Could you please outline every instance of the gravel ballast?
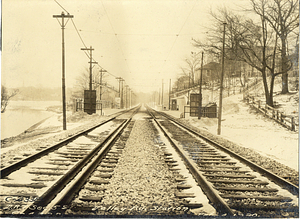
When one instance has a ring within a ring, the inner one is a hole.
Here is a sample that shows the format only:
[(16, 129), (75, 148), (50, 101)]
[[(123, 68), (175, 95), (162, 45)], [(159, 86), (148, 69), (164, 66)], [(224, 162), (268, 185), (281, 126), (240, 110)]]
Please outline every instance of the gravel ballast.
[(156, 135), (153, 124), (147, 120), (142, 120), (136, 121), (130, 136), (127, 142), (124, 150), (114, 171), (114, 174), (110, 181), (101, 204), (98, 208), (98, 214), (104, 214), (141, 215), (158, 215), (185, 214), (188, 209), (182, 205), (183, 201), (175, 197), (175, 193), (177, 190), (174, 176), (164, 161), (163, 152), (159, 147), (155, 145), (155, 141)]

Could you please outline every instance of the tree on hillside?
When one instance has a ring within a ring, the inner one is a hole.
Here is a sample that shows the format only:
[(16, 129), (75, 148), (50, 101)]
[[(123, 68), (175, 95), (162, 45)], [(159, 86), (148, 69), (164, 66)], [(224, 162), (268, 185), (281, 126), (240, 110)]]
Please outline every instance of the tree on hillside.
[[(262, 15), (260, 18), (261, 24), (260, 26), (249, 20), (243, 23), (243, 32), (238, 32), (236, 33), (239, 38), (238, 42), (238, 46), (242, 53), (243, 54), (240, 59), (259, 71), (261, 74), (265, 93), (266, 103), (271, 106), (273, 106), (273, 93), (275, 77), (283, 72), (275, 72), (278, 67), (278, 63), (276, 59), (278, 54), (278, 36), (268, 29), (268, 25), (264, 17)], [(270, 76), (270, 81), (268, 85), (268, 76)], [(262, 9), (262, 13), (264, 13), (264, 9)], [(264, 8), (263, 4), (261, 8)]]
[(174, 82), (173, 89), (175, 92), (178, 91), (184, 90), (188, 88), (189, 86), (189, 80), (190, 80), (189, 76), (185, 75), (181, 75), (183, 76), (178, 77), (176, 81)]
[(3, 85), (1, 85), (1, 113), (4, 113), (6, 109), (6, 108), (8, 105), (10, 99), (16, 95), (20, 91), (17, 89), (13, 89), (13, 90), (9, 92), (7, 88)]
[[(260, 0), (256, 6), (256, 10), (260, 10), (259, 22), (255, 23), (252, 19), (248, 19), (244, 17), (239, 16), (227, 11), (226, 9), (220, 9), (218, 14), (211, 13), (215, 21), (214, 29), (211, 33), (209, 43), (204, 44), (195, 40), (196, 46), (201, 47), (211, 48), (211, 50), (216, 52), (221, 51), (221, 39), (222, 31), (221, 27), (224, 21), (227, 23), (226, 32), (226, 49), (225, 51), (227, 60), (228, 59), (241, 61), (246, 63), (251, 67), (257, 69), (261, 74), (265, 93), (266, 103), (271, 106), (273, 106), (273, 93), (275, 77), (283, 73), (279, 68), (280, 64), (278, 60), (279, 50), (279, 44), (278, 46), (279, 37), (275, 32), (273, 28), (270, 28), (269, 23), (266, 19), (267, 7), (267, 0)], [(270, 76), (270, 82), (267, 81)], [(280, 24), (276, 24), (276, 27)], [(290, 64), (288, 68), (290, 68)]]
[(186, 58), (185, 60), (186, 66), (180, 68), (182, 69), (183, 74), (189, 77), (189, 86), (191, 87), (196, 83), (197, 79), (197, 75), (196, 73), (197, 69), (199, 69), (201, 62), (201, 60), (200, 53), (191, 52), (191, 58)]
[[(208, 58), (214, 62), (221, 63), (222, 48), (223, 38), (222, 39), (223, 25), (224, 21), (227, 23), (226, 28), (225, 54), (225, 67), (224, 76), (228, 81), (232, 77), (234, 78), (239, 77), (241, 86), (244, 87), (248, 79), (248, 70), (249, 66), (242, 62), (238, 57), (241, 56), (241, 51), (239, 51), (237, 44), (237, 40), (234, 35), (234, 30), (240, 28), (238, 25), (234, 26), (232, 25), (239, 21), (240, 17), (231, 13), (226, 8), (218, 9), (218, 13), (211, 11), (210, 13), (213, 18), (215, 23), (211, 26), (207, 28), (207, 36), (204, 42), (193, 38), (194, 46), (202, 49)], [(221, 75), (217, 75), (217, 78), (210, 79), (218, 81), (220, 76)]]
[[(252, 7), (255, 13), (264, 18), (273, 29), (278, 36), (281, 42), (281, 61), (282, 83), (282, 93), (284, 94), (289, 92), (288, 87), (288, 71), (291, 65), (291, 61), (288, 57), (288, 43), (287, 41), (289, 36), (293, 31), (299, 27), (299, 0), (275, 0), (271, 1), (261, 0), (251, 0)], [(262, 3), (264, 4), (264, 8), (261, 7)], [(298, 36), (298, 30), (297, 33)]]

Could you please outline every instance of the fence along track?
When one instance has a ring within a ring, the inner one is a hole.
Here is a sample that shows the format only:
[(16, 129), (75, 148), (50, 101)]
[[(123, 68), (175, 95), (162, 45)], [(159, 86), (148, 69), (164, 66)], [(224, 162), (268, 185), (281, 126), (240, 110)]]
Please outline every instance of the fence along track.
[(266, 104), (265, 104), (263, 108), (261, 101), (259, 100), (255, 100), (255, 97), (251, 96), (247, 96), (246, 99), (248, 104), (250, 104), (250, 105), (261, 113), (268, 117), (272, 119), (284, 127), (287, 128), (292, 131), (298, 131), (299, 129), (299, 125), (296, 120), (293, 116), (288, 116), (276, 109)]
[[(229, 156), (221, 153), (213, 146), (195, 139), (191, 136), (187, 138), (188, 134), (186, 131), (182, 132), (179, 131), (179, 127), (166, 120), (160, 122), (165, 129), (172, 133), (172, 137), (179, 141), (184, 135), (185, 143), (184, 150), (188, 151), (194, 161), (198, 165), (193, 165), (186, 156), (182, 159), (186, 161), (189, 168), (201, 187), (204, 185), (204, 189), (209, 198), (215, 205), (219, 212), (234, 216), (234, 209), (239, 211), (256, 213), (258, 211), (285, 211), (281, 214), (298, 214), (298, 207), (289, 203), (294, 199), (280, 195), (279, 195), (276, 188), (271, 188), (276, 185), (270, 187), (268, 182), (263, 181), (257, 178), (255, 173), (251, 172), (251, 170), (243, 170), (231, 157), (233, 153), (231, 151)], [(267, 170), (263, 170), (264, 175), (270, 178), (285, 188), (289, 189), (298, 196), (298, 188), (293, 186), (292, 189), (289, 182), (286, 183), (284, 179), (279, 179), (271, 173), (266, 174)], [(173, 142), (172, 144), (180, 154), (184, 154), (183, 150), (181, 149)], [(251, 168), (260, 169), (251, 163)], [(165, 135), (171, 140), (166, 131), (164, 131)], [(240, 156), (233, 156), (241, 160)], [(201, 171), (199, 175), (199, 170)], [(213, 185), (212, 187), (208, 185)]]

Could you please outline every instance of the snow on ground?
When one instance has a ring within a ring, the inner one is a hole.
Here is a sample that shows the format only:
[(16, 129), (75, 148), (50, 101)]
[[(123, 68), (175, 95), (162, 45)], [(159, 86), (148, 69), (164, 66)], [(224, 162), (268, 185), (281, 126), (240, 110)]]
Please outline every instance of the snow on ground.
[[(274, 91), (273, 98), (275, 108), (286, 115), (295, 117), (296, 122), (298, 120), (299, 112), (299, 93), (295, 88), (293, 83), (292, 85), (291, 80), (289, 86), (291, 89), (289, 93), (285, 94), (281, 94), (282, 87), (281, 85), (281, 81), (278, 77), (275, 81)], [(256, 100), (261, 100), (261, 104), (265, 104), (265, 101), (264, 90), (261, 83), (257, 84), (259, 85), (253, 87), (249, 92), (249, 95), (253, 96)], [(291, 79), (292, 81), (296, 79)]]
[[(253, 149), (262, 155), (273, 159), (281, 163), (298, 171), (298, 133), (289, 130), (281, 126), (271, 119), (267, 118), (251, 109), (246, 103), (242, 102), (242, 94), (234, 95), (223, 99), (223, 107), (221, 127), (221, 137), (231, 141), (243, 147)], [(201, 129), (205, 129), (213, 134), (217, 134), (217, 118), (202, 118), (199, 121), (197, 117), (189, 117), (185, 119), (188, 120), (190, 124)], [(178, 118), (180, 117), (180, 112), (176, 111), (163, 111)]]
[[(17, 136), (12, 137), (8, 139), (8, 144), (1, 142), (1, 153), (2, 155), (10, 151), (13, 151), (17, 149), (27, 145), (33, 142), (39, 141), (43, 139), (47, 139), (49, 137), (65, 133), (67, 136), (69, 132), (72, 133), (72, 130), (77, 131), (77, 129), (81, 127), (85, 127), (87, 124), (92, 123), (96, 121), (101, 120), (101, 115), (100, 117), (98, 110), (97, 113), (92, 115), (89, 115), (83, 112), (78, 112), (74, 113), (70, 112), (67, 112), (67, 130), (63, 130), (62, 114), (54, 115), (34, 125), (23, 133)], [(103, 109), (103, 115), (109, 116), (110, 115), (120, 111), (120, 109)]]
[[(87, 115), (83, 112), (77, 112), (77, 114), (75, 117), (71, 112), (67, 112), (67, 127), (74, 128), (79, 126), (83, 124), (85, 122), (81, 120)], [(63, 115), (59, 114), (57, 115), (52, 116), (40, 124), (39, 126), (35, 127), (35, 129), (46, 128), (46, 127), (55, 126), (61, 126), (62, 129), (62, 116)], [(120, 111), (120, 109), (104, 109), (102, 113), (104, 115), (110, 115)], [(100, 113), (101, 112), (97, 110), (96, 114), (99, 115)]]

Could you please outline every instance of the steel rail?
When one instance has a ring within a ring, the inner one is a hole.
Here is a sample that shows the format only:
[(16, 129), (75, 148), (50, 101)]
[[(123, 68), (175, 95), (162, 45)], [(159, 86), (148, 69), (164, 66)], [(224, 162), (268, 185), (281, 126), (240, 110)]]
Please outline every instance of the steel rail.
[(54, 208), (49, 209), (49, 211), (47, 210), (46, 214), (50, 212), (51, 215), (57, 215), (58, 212), (61, 216), (66, 209), (63, 207), (66, 206), (70, 204), (74, 197), (80, 190), (87, 180), (91, 175), (110, 149), (121, 135), (123, 131), (131, 121), (130, 117), (125, 123), (118, 133), (116, 133), (114, 138), (113, 138), (103, 147), (95, 158), (91, 163), (89, 163), (85, 171), (81, 173), (80, 177), (77, 178), (66, 190), (67, 191), (62, 191), (63, 194), (61, 195), (60, 199), (53, 204)]
[(53, 151), (65, 145), (74, 140), (80, 136), (85, 134), (109, 122), (115, 119), (119, 116), (125, 113), (135, 109), (134, 107), (133, 109), (121, 111), (119, 114), (111, 118), (100, 123), (93, 127), (87, 129), (83, 131), (65, 139), (41, 151), (25, 158), (19, 161), (1, 169), (0, 174), (1, 178), (3, 178), (7, 176), (13, 172), (40, 158), (40, 157), (44, 156)]
[[(111, 139), (115, 140), (114, 139), (118, 137), (119, 133), (122, 132), (131, 119), (132, 117), (140, 107), (138, 107), (134, 112), (129, 119), (125, 120), (101, 143), (97, 146), (87, 155), (74, 166), (62, 177), (52, 186), (37, 200), (33, 203), (26, 209), (23, 212), (23, 214), (28, 215), (36, 215), (43, 211), (46, 207), (53, 199), (67, 184), (71, 182), (71, 181), (82, 169), (84, 167), (96, 156), (99, 151), (101, 151), (101, 153), (100, 154), (107, 150), (107, 147), (109, 147), (113, 141), (108, 141)], [(91, 167), (87, 170), (91, 171)], [(77, 189), (81, 187), (76, 187), (76, 189)], [(65, 199), (68, 199), (68, 197), (65, 197)], [(109, 142), (108, 146), (104, 146), (108, 144)], [(103, 151), (102, 148), (105, 148)], [(78, 186), (78, 183), (75, 185)]]
[(149, 113), (152, 117), (155, 122), (164, 134), (170, 143), (183, 159), (183, 160), (185, 164), (192, 174), (200, 187), (201, 187), (208, 198), (214, 205), (218, 211), (222, 214), (227, 214), (227, 216), (232, 216), (235, 214), (232, 210), (218, 193), (211, 185), (201, 173), (198, 169), (197, 165), (188, 157), (185, 155), (185, 151), (178, 146), (178, 144), (173, 141), (165, 129), (157, 120), (155, 116), (150, 111), (148, 107), (147, 108), (147, 109)]
[(154, 111), (161, 115), (169, 119), (173, 122), (181, 127), (185, 128), (188, 131), (199, 137), (204, 139), (211, 144), (227, 153), (231, 156), (237, 159), (248, 166), (252, 169), (258, 172), (266, 177), (270, 179), (275, 183), (286, 189), (293, 194), (298, 196), (299, 198), (299, 187), (277, 175), (271, 172), (242, 156), (237, 154), (229, 149), (221, 145), (213, 140), (208, 138), (193, 130), (184, 124), (180, 123), (170, 116), (160, 112), (156, 111)]

